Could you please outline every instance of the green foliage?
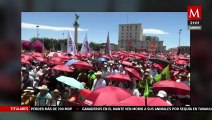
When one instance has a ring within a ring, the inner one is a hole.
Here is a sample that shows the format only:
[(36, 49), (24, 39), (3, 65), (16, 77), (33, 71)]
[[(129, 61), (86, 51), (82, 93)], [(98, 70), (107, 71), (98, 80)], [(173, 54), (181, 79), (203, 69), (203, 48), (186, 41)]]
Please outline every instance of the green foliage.
[(89, 46), (90, 44), (90, 49), (91, 47), (94, 51), (98, 51), (103, 48), (105, 48), (101, 45), (103, 44), (98, 44), (91, 42), (90, 42)]
[[(67, 40), (65, 39), (60, 39), (46, 38), (39, 38), (39, 40), (43, 43), (44, 43), (45, 48), (48, 50), (53, 50), (54, 48), (55, 51), (60, 50), (60, 44), (63, 43), (66, 45), (67, 45)], [(31, 41), (32, 43), (38, 39), (36, 38), (32, 38)]]
[[(49, 50), (53, 50), (54, 49), (55, 51), (60, 50), (60, 44), (63, 43), (64, 43), (65, 47), (67, 44), (67, 39), (61, 39), (47, 38), (39, 38), (39, 39), (43, 44), (44, 42), (45, 49)], [(102, 44), (98, 44), (93, 42), (90, 42), (90, 49), (91, 47), (94, 51), (98, 51), (103, 48), (104, 48)], [(31, 41), (32, 43), (38, 39), (36, 38), (32, 38)], [(78, 43), (78, 48), (81, 48), (82, 44), (83, 43)]]

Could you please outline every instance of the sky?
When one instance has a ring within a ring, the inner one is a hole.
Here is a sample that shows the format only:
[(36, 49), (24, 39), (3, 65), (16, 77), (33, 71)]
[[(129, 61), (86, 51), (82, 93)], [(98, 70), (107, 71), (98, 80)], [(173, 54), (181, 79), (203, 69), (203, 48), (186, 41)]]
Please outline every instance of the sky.
[[(144, 35), (149, 36), (158, 36), (160, 40), (164, 41), (164, 45), (167, 49), (177, 47), (179, 43), (179, 30), (182, 29), (180, 38), (181, 40), (181, 45), (190, 46), (190, 32), (187, 26), (187, 12), (76, 12), (80, 16), (78, 21), (80, 25), (78, 31), (78, 42), (82, 43), (84, 39), (86, 34), (89, 42), (101, 43), (106, 42), (108, 31), (110, 36), (110, 42), (113, 43), (118, 44), (118, 40), (119, 24), (136, 23), (141, 23), (144, 30)], [(37, 37), (37, 30), (36, 25), (39, 25), (38, 34), (39, 32), (39, 38), (48, 37), (46, 38), (64, 39), (68, 38), (67, 37), (68, 30), (70, 30), (71, 36), (74, 40), (74, 31), (73, 24), (75, 20), (75, 12), (22, 12), (21, 19), (21, 40), (29, 40), (34, 37)]]

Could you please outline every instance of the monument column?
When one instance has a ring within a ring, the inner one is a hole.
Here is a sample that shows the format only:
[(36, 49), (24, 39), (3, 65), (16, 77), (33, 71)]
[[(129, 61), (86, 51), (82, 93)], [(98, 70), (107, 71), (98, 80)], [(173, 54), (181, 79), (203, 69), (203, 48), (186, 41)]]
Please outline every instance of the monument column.
[(79, 50), (78, 47), (78, 32), (79, 22), (78, 24), (79, 15), (75, 14), (75, 21), (73, 25), (75, 29), (74, 39), (77, 51)]

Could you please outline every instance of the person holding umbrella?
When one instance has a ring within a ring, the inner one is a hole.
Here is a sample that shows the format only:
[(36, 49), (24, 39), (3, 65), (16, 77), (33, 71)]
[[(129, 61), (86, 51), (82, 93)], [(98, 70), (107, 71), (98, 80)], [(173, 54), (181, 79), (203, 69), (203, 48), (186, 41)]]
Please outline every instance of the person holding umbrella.
[(102, 77), (102, 72), (99, 71), (95, 73), (96, 77), (96, 78), (93, 83), (92, 89), (90, 90), (94, 90), (98, 88), (105, 87), (106, 86), (106, 82)]

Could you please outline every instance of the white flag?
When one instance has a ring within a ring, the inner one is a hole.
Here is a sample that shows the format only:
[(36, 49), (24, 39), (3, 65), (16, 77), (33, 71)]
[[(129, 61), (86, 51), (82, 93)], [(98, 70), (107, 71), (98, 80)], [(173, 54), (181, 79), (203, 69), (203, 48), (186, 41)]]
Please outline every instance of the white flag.
[(87, 37), (87, 33), (86, 35), (82, 45), (80, 53), (83, 54), (85, 54), (90, 52), (90, 48)]
[(77, 54), (76, 45), (75, 47), (75, 43), (71, 38), (69, 30), (68, 32), (67, 45), (67, 53), (71, 53), (69, 54), (76, 55)]

